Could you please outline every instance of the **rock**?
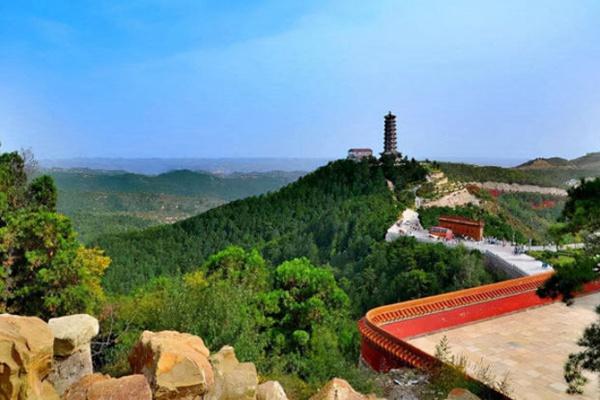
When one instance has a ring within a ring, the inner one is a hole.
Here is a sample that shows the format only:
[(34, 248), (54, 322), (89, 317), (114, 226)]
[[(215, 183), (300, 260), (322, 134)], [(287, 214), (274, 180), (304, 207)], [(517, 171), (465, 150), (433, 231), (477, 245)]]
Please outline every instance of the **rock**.
[(339, 378), (335, 378), (330, 381), (316, 394), (309, 399), (312, 400), (374, 400), (377, 398), (373, 395), (364, 395), (358, 392), (356, 392), (348, 382)]
[(283, 388), (279, 382), (275, 381), (268, 381), (258, 385), (257, 392), (256, 396), (257, 400), (287, 400), (287, 397)]
[(201, 338), (188, 334), (171, 331), (154, 332), (144, 331), (138, 342), (134, 347), (129, 357), (129, 362), (134, 373), (141, 373), (147, 378), (156, 400), (175, 399), (196, 399), (207, 392), (214, 382), (213, 372), (208, 359), (210, 353), (204, 344)]
[(221, 350), (210, 358), (213, 368), (215, 376), (215, 382), (214, 386), (209, 392), (207, 396), (207, 400), (252, 400), (256, 399), (258, 381), (258, 377), (255, 365), (252, 363), (240, 363), (236, 357), (233, 347), (229, 346), (224, 346)]
[(432, 391), (428, 382), (428, 375), (415, 369), (409, 368), (396, 368), (388, 371), (387, 373), (378, 375), (375, 379), (376, 385), (380, 387), (386, 399), (403, 400), (416, 400), (431, 397)]
[(455, 388), (449, 393), (447, 399), (445, 400), (480, 400), (480, 398), (469, 391), (465, 389), (459, 388)]
[(91, 350), (89, 345), (86, 347), (79, 350), (67, 357), (54, 357), (54, 366), (48, 380), (53, 384), (57, 392), (62, 395), (67, 388), (84, 377), (93, 373)]
[(52, 367), (53, 345), (53, 335), (48, 325), (39, 318), (15, 316), (3, 313), (0, 317), (0, 399), (13, 400), (58, 400), (58, 395), (47, 379)]
[(103, 380), (92, 385), (88, 392), (88, 400), (152, 400), (152, 393), (149, 385), (146, 379), (143, 375), (132, 375), (116, 379)]
[(97, 319), (87, 314), (79, 314), (50, 319), (48, 324), (53, 333), (55, 338), (54, 343), (54, 355), (63, 357), (71, 355), (82, 346), (86, 346), (90, 344), (92, 338), (96, 336), (99, 332), (99, 324)]
[(62, 395), (67, 388), (85, 376), (93, 373), (93, 368), (91, 352), (91, 339), (99, 333), (99, 325), (97, 320), (92, 316), (85, 314), (80, 314), (51, 319), (49, 320), (48, 324), (54, 335), (54, 367), (49, 379), (54, 385), (58, 393)]
[(88, 393), (90, 388), (96, 383), (105, 381), (111, 379), (110, 376), (105, 375), (97, 373), (85, 376), (75, 383), (68, 388), (63, 395), (63, 400), (84, 400), (88, 399)]
[(127, 376), (117, 379), (101, 374), (93, 374), (84, 377), (67, 389), (63, 397), (64, 400), (152, 400), (152, 393), (149, 385), (146, 379), (143, 375), (135, 375)]

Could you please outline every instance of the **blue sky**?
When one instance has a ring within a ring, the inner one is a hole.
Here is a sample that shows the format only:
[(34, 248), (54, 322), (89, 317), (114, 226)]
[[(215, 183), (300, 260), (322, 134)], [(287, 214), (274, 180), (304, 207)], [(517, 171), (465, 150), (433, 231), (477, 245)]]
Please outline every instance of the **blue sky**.
[(383, 116), (390, 109), (398, 115), (399, 150), (417, 157), (461, 157), (524, 158), (555, 155), (574, 157), (600, 148), (600, 2), (595, 0), (407, 1), (304, 0), (214, 1), (188, 0), (104, 1), (81, 0), (27, 1), (0, 1), (0, 140), (4, 149), (31, 147), (39, 158), (90, 156), (129, 157), (289, 157), (341, 157), (350, 146), (381, 149)]

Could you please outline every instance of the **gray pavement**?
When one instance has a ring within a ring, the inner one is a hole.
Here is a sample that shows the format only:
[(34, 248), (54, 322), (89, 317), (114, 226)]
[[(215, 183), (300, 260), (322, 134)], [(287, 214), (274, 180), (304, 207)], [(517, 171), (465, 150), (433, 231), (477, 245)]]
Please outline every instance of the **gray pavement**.
[[(513, 276), (522, 276), (533, 275), (548, 272), (553, 270), (551, 266), (544, 266), (544, 263), (526, 254), (515, 254), (514, 247), (508, 244), (499, 243), (495, 244), (484, 241), (478, 242), (466, 240), (456, 240), (448, 241), (431, 237), (428, 231), (422, 228), (419, 222), (418, 213), (412, 210), (406, 210), (403, 214), (403, 218), (390, 227), (386, 236), (386, 241), (392, 241), (401, 236), (411, 236), (420, 242), (433, 243), (441, 243), (447, 246), (452, 247), (463, 245), (470, 249), (477, 250), (491, 257), (496, 257), (507, 264), (505, 269), (509, 270)], [(553, 250), (552, 246), (546, 246), (538, 249)]]

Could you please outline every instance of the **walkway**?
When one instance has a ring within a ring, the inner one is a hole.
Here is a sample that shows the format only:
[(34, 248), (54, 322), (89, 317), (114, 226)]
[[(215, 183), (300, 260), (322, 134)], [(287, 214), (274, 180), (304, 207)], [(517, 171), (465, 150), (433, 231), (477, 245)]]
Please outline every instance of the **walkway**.
[(597, 319), (594, 309), (600, 302), (600, 292), (577, 298), (573, 306), (568, 307), (561, 303), (554, 303), (491, 319), (473, 323), (455, 328), (407, 340), (411, 344), (433, 355), (436, 347), (444, 335), (448, 338), (453, 355), (466, 355), (471, 365), (470, 372), (474, 374), (473, 363), (481, 362), (491, 367), (491, 371), (501, 379), (507, 372), (513, 389), (513, 398), (521, 400), (597, 399), (599, 395), (597, 378), (593, 377), (587, 385), (584, 395), (569, 396), (565, 393), (566, 385), (563, 378), (563, 366), (569, 354), (578, 350), (576, 343), (584, 328)]

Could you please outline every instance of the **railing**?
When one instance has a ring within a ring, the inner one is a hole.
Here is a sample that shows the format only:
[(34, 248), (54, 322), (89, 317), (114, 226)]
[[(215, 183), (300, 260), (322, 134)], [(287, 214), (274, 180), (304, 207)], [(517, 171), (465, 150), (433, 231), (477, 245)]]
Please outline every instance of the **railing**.
[[(364, 361), (377, 371), (385, 372), (393, 368), (408, 366), (431, 372), (441, 365), (441, 361), (405, 341), (408, 338), (467, 323), (554, 302), (550, 299), (542, 299), (537, 296), (536, 289), (550, 277), (552, 272), (542, 274), (509, 280), (501, 282), (405, 302), (375, 308), (371, 310), (359, 321), (358, 326), (361, 336), (361, 355)], [(600, 282), (594, 282), (585, 286), (585, 291), (594, 291), (600, 289)], [(509, 399), (504, 395), (491, 389), (494, 399)]]
[[(404, 320), (416, 318), (431, 314), (481, 303), (500, 299), (525, 293), (534, 293), (537, 288), (550, 277), (552, 272), (508, 280), (500, 282), (438, 295), (375, 308), (366, 313), (365, 319), (370, 322), (379, 326)], [(549, 302), (552, 300), (540, 299), (541, 302)]]

